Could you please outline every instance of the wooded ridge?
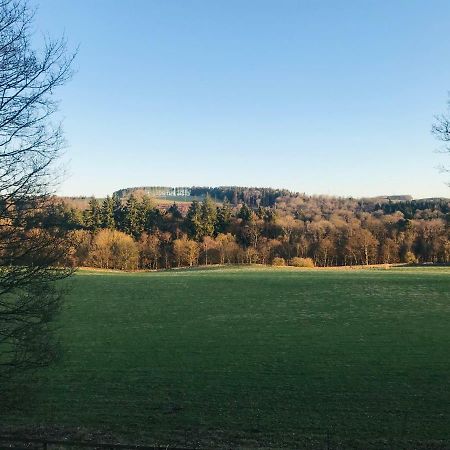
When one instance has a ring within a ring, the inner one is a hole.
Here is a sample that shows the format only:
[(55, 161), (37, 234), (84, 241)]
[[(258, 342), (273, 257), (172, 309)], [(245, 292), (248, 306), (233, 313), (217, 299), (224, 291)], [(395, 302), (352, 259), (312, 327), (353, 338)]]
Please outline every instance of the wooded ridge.
[[(203, 199), (189, 202), (174, 202), (161, 205), (156, 197), (148, 195), (135, 196), (133, 192), (121, 198), (115, 194), (102, 199), (85, 198), (82, 206), (69, 199), (54, 198), (30, 227), (46, 230), (55, 228), (66, 233), (71, 250), (66, 262), (72, 265), (122, 269), (152, 269), (209, 264), (244, 263), (307, 266), (335, 266), (381, 264), (403, 262), (410, 263), (421, 262), (450, 263), (450, 199), (398, 200), (378, 198), (359, 199), (325, 196), (310, 196), (270, 189), (242, 188), (213, 188), (216, 190), (190, 191)], [(258, 198), (273, 204), (264, 207)], [(209, 195), (216, 192), (216, 201)]]

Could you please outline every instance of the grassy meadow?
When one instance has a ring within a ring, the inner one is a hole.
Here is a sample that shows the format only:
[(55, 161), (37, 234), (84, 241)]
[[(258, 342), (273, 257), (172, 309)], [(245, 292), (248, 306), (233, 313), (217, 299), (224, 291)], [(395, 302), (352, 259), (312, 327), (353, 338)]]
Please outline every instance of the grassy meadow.
[(184, 446), (244, 446), (330, 448), (446, 448), (450, 438), (450, 268), (395, 268), (388, 270), (310, 270), (258, 268), (200, 269), (135, 274), (80, 271), (69, 282), (71, 291), (59, 320), (59, 333), (64, 350), (60, 363), (21, 379), (22, 405), (1, 408), (0, 419), (3, 427), (23, 428), (50, 427), (101, 430), (130, 442), (160, 443)]

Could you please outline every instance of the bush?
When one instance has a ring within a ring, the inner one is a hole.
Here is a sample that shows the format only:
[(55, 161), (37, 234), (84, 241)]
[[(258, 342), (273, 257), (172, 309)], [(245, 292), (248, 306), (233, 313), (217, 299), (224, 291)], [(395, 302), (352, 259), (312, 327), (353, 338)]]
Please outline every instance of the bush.
[(414, 253), (410, 251), (407, 251), (404, 257), (404, 262), (408, 264), (413, 264), (417, 263), (417, 259)]
[(313, 268), (315, 265), (313, 260), (311, 259), (313, 258), (307, 258), (295, 257), (290, 260), (290, 265), (293, 266), (298, 267), (302, 267)]
[(279, 257), (275, 257), (274, 259), (273, 257), (272, 265), (275, 266), (285, 266), (286, 264), (284, 258)]

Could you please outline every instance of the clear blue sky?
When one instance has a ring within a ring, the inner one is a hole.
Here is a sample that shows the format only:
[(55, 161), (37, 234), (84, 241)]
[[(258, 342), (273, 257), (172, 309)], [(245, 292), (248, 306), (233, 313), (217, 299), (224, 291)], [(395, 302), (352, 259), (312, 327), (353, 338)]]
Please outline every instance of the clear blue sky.
[(438, 145), (429, 132), (435, 114), (445, 111), (450, 84), (450, 4), (448, 0), (343, 1), (237, 0), (80, 0), (76, 1), (40, 0), (36, 28), (57, 37), (64, 31), (72, 47), (80, 45), (75, 78), (59, 92), (67, 141), (68, 177), (58, 192), (67, 195), (104, 195), (122, 187), (145, 185), (238, 185), (284, 187), (305, 193), (361, 196), (383, 194), (411, 194), (417, 197), (450, 195), (449, 174), (440, 174), (436, 166), (450, 162), (450, 156), (434, 153)]

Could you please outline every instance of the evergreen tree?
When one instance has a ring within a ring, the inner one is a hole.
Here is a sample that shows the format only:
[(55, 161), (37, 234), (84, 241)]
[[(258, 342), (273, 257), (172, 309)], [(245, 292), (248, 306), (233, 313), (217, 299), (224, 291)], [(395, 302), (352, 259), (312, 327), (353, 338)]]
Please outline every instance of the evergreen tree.
[(83, 214), (81, 210), (76, 208), (70, 208), (67, 212), (66, 220), (67, 222), (66, 229), (79, 229), (83, 227)]
[(164, 211), (156, 207), (150, 197), (146, 196), (142, 200), (141, 204), (139, 206), (139, 214), (140, 226), (141, 232), (144, 231), (148, 233), (152, 233), (164, 229)]
[(210, 236), (214, 236), (215, 232), (217, 220), (217, 209), (216, 205), (212, 199), (207, 195), (203, 201), (201, 205), (201, 218), (202, 224), (201, 237)]
[(185, 226), (189, 236), (190, 237), (196, 240), (201, 240), (203, 228), (202, 223), (202, 209), (200, 203), (195, 199), (191, 204), (188, 210), (185, 220)]
[(154, 208), (153, 204), (149, 196), (145, 196), (141, 199), (143, 200), (138, 205), (138, 217), (139, 227), (142, 231), (147, 229), (146, 225), (147, 225), (148, 218)]
[(136, 198), (131, 194), (126, 203), (123, 220), (124, 224), (124, 232), (132, 236), (138, 237), (142, 231), (142, 226), (140, 218), (140, 212), (138, 203)]
[(165, 229), (170, 231), (177, 239), (180, 237), (183, 220), (183, 216), (176, 203), (175, 202), (168, 208), (165, 220)]
[(182, 219), (182, 215), (176, 203), (175, 202), (168, 208), (167, 212), (171, 215), (172, 219), (176, 221), (180, 219)]
[(115, 229), (114, 210), (114, 201), (111, 197), (107, 196), (104, 200), (102, 204), (101, 211), (102, 226), (103, 228), (107, 228), (112, 230)]
[(84, 222), (86, 227), (93, 231), (95, 231), (102, 227), (102, 218), (101, 209), (100, 205), (98, 201), (95, 197), (92, 197), (89, 202), (89, 208), (85, 212)]
[(221, 207), (217, 209), (216, 234), (223, 233), (227, 232), (231, 223), (232, 216), (232, 212), (231, 205), (226, 197)]
[(253, 216), (253, 211), (244, 203), (240, 209), (237, 215), (237, 217), (241, 219), (245, 222), (249, 222), (252, 220)]
[(124, 230), (123, 222), (124, 210), (121, 199), (119, 198), (117, 194), (113, 194), (112, 198), (113, 208), (113, 214), (115, 226), (116, 229), (122, 231)]
[(146, 232), (151, 233), (155, 232), (158, 230), (162, 230), (165, 228), (164, 219), (164, 213), (158, 208), (155, 207), (147, 211), (144, 223), (143, 222), (143, 227)]

